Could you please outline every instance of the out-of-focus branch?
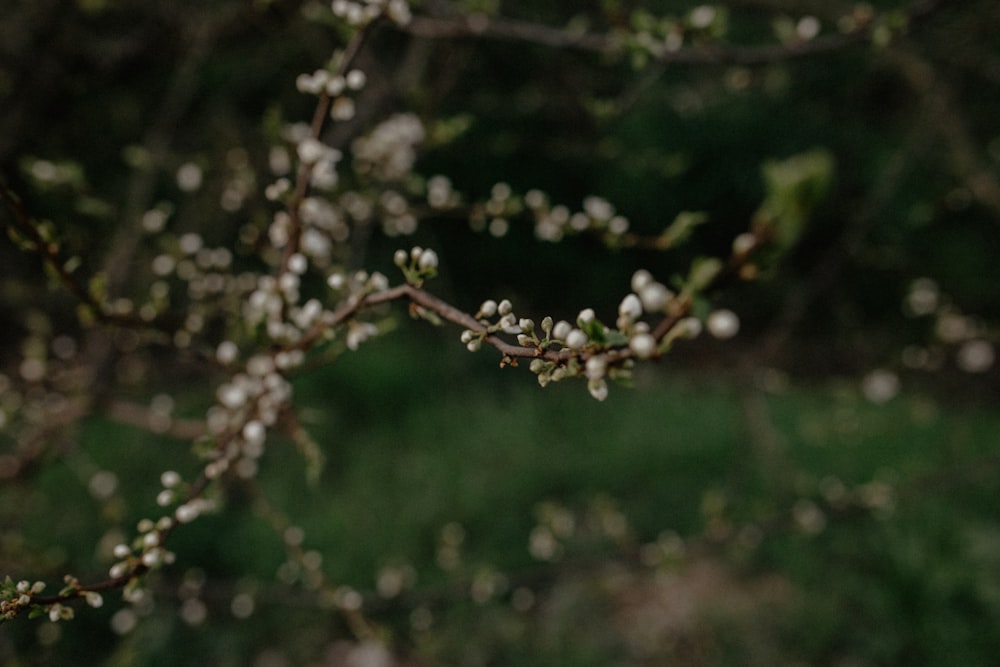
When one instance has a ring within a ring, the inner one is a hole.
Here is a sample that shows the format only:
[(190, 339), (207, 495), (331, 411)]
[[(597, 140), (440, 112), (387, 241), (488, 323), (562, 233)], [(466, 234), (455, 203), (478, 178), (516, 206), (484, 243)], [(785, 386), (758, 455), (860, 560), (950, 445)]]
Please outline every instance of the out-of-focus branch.
[(124, 314), (115, 312), (93, 294), (68, 267), (68, 259), (63, 257), (58, 243), (45, 237), (38, 227), (28, 216), (19, 197), (0, 183), (0, 200), (6, 207), (10, 213), (8, 224), (11, 229), (26, 242), (31, 250), (39, 255), (49, 271), (58, 278), (65, 288), (84, 305), (89, 307), (97, 319), (110, 324), (125, 325), (135, 325), (138, 320), (130, 314)]
[[(532, 22), (480, 14), (463, 15), (457, 14), (446, 16), (416, 16), (406, 25), (398, 28), (415, 36), (432, 39), (490, 39), (526, 42), (552, 48), (567, 49), (610, 55), (622, 52), (625, 46), (620, 35), (588, 32), (579, 29), (554, 27)], [(714, 64), (754, 66), (827, 54), (870, 39), (875, 23), (861, 22), (848, 31), (784, 44), (745, 46), (718, 44), (685, 47), (674, 50), (663, 50), (649, 54), (652, 61), (660, 64), (689, 65)], [(915, 2), (902, 12), (907, 21), (922, 19), (940, 7), (940, 0), (922, 0)]]
[(1000, 221), (1000, 177), (980, 156), (976, 141), (948, 83), (939, 74), (931, 62), (903, 43), (889, 49), (887, 55), (905, 80), (924, 102), (934, 119), (933, 124), (947, 148), (947, 153), (953, 172), (980, 204), (991, 210), (996, 218)]

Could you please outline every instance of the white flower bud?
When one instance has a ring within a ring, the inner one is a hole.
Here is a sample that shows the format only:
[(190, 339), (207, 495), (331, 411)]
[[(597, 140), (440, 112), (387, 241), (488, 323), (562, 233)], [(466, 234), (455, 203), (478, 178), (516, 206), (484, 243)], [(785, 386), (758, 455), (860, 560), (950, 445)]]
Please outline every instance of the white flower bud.
[(160, 477), (160, 481), (164, 488), (169, 489), (173, 488), (179, 485), (181, 481), (181, 476), (175, 471), (169, 470), (163, 472)]
[(638, 292), (639, 298), (646, 312), (657, 312), (662, 311), (667, 304), (669, 300), (673, 295), (665, 286), (657, 282), (650, 282), (641, 288)]
[(595, 356), (588, 359), (585, 366), (585, 373), (588, 379), (592, 380), (601, 378), (605, 375), (607, 368), (607, 364), (606, 359), (602, 356)]
[(634, 273), (631, 279), (631, 287), (634, 292), (638, 293), (647, 285), (653, 282), (653, 276), (648, 270), (640, 269)]
[(757, 243), (756, 237), (751, 233), (747, 232), (739, 235), (733, 240), (732, 249), (735, 254), (740, 255), (750, 251)]
[(564, 320), (561, 320), (555, 324), (552, 330), (552, 337), (558, 340), (565, 340), (572, 330), (572, 325), (568, 322)]
[(396, 266), (401, 267), (405, 266), (409, 260), (409, 256), (407, 252), (403, 249), (399, 249), (395, 251), (393, 257), (393, 261)]
[(598, 379), (592, 379), (588, 381), (588, 390), (592, 397), (599, 401), (602, 401), (606, 399), (608, 395), (608, 387), (606, 381), (602, 378)]
[(438, 266), (438, 257), (435, 251), (426, 248), (421, 254), (418, 261), (418, 267), (422, 270), (436, 269)]
[(332, 273), (327, 279), (327, 283), (330, 288), (335, 290), (339, 290), (343, 288), (346, 284), (346, 280), (345, 276), (341, 273)]
[(581, 329), (572, 329), (565, 338), (566, 344), (570, 349), (577, 350), (581, 349), (589, 341), (587, 336)]
[(344, 77), (338, 75), (329, 78), (329, 80), (325, 81), (325, 91), (330, 97), (335, 97), (341, 94), (344, 90), (346, 83)]
[(655, 339), (650, 333), (640, 333), (633, 336), (629, 341), (629, 347), (636, 356), (641, 359), (646, 359), (650, 357), (655, 353), (657, 346)]
[(719, 339), (727, 339), (735, 336), (738, 332), (740, 324), (738, 316), (733, 312), (729, 310), (718, 310), (711, 313), (706, 320), (706, 326), (709, 332), (715, 337)]
[(584, 325), (589, 323), (595, 320), (596, 316), (594, 310), (591, 308), (587, 308), (580, 311), (578, 315), (577, 321), (580, 326)]
[(216, 357), (219, 363), (226, 365), (230, 364), (237, 358), (239, 351), (237, 345), (232, 341), (227, 340), (220, 343), (216, 351)]
[(499, 326), (505, 333), (512, 334), (516, 334), (521, 333), (521, 329), (517, 325), (517, 320), (513, 313), (509, 313), (503, 316), (499, 322)]
[(187, 503), (178, 507), (175, 512), (175, 517), (178, 523), (188, 523), (198, 517), (198, 508), (192, 503)]
[(630, 293), (621, 302), (618, 309), (619, 315), (626, 319), (633, 321), (642, 315), (642, 305), (638, 296), (634, 294)]
[(508, 299), (503, 299), (500, 303), (498, 307), (498, 311), (501, 316), (505, 316), (511, 313), (513, 309), (512, 304)]
[(295, 253), (289, 257), (288, 264), (288, 270), (295, 274), (300, 275), (304, 274), (306, 271), (308, 266), (308, 262), (305, 256), (300, 253)]
[(356, 108), (354, 100), (346, 97), (337, 97), (332, 104), (330, 114), (331, 118), (336, 121), (346, 121), (350, 120), (354, 117)]
[(366, 80), (366, 76), (364, 72), (357, 69), (355, 69), (348, 72), (345, 78), (345, 81), (347, 88), (357, 91), (364, 87)]
[(313, 76), (309, 74), (303, 73), (297, 76), (296, 81), (296, 87), (299, 92), (313, 94), (318, 94), (322, 88), (322, 85), (317, 82)]
[(489, 318), (494, 316), (498, 310), (498, 305), (493, 299), (488, 299), (482, 303), (479, 309), (479, 313), (484, 317)]
[(251, 420), (245, 424), (242, 430), (243, 437), (248, 444), (259, 445), (264, 442), (266, 434), (266, 430), (263, 424), (257, 420)]
[(117, 544), (113, 549), (112, 553), (115, 558), (122, 559), (127, 557), (131, 553), (131, 549), (125, 544)]
[(322, 158), (325, 151), (325, 146), (317, 140), (310, 137), (299, 143), (297, 147), (297, 154), (302, 162), (309, 165), (314, 164)]
[(522, 318), (518, 320), (518, 326), (525, 332), (529, 333), (533, 331), (535, 326), (533, 320), (526, 318)]

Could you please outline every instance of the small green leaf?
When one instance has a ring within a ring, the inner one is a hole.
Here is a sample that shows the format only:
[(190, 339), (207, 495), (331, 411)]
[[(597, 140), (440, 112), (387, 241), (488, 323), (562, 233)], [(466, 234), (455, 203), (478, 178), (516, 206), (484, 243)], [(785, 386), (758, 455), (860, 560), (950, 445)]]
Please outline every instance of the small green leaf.
[(595, 318), (588, 322), (580, 323), (580, 328), (587, 335), (590, 340), (603, 344), (607, 342), (607, 337), (605, 331), (605, 326)]
[(754, 219), (755, 231), (770, 242), (780, 252), (786, 251), (796, 243), (801, 235), (804, 225), (826, 198), (832, 185), (835, 172), (835, 165), (832, 155), (824, 149), (817, 149), (780, 161), (768, 161), (761, 166), (767, 194)]
[(723, 263), (720, 259), (712, 257), (708, 258), (702, 257), (694, 260), (688, 278), (684, 287), (684, 291), (689, 297), (702, 292), (709, 287), (722, 271), (724, 267)]
[(658, 249), (665, 249), (674, 247), (688, 238), (695, 227), (704, 223), (708, 220), (708, 216), (703, 212), (682, 211), (676, 216), (672, 222), (660, 235), (655, 242)]

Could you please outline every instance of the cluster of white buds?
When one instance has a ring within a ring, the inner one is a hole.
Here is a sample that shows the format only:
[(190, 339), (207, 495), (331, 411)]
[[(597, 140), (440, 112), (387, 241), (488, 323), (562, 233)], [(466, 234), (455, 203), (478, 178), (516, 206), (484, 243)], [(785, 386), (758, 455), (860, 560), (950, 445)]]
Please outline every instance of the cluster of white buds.
[(451, 181), (447, 176), (439, 175), (435, 175), (428, 179), (426, 183), (426, 194), (427, 202), (433, 209), (446, 209), (454, 207), (460, 203), (460, 199), (458, 195), (455, 191)]
[(490, 198), (471, 215), (472, 227), (479, 231), (485, 229), (494, 236), (504, 236), (509, 229), (509, 219), (527, 209), (534, 219), (536, 237), (542, 240), (556, 242), (568, 235), (590, 232), (604, 234), (610, 243), (628, 232), (629, 222), (625, 217), (617, 213), (611, 203), (601, 197), (589, 196), (584, 199), (582, 210), (574, 213), (564, 205), (551, 205), (548, 196), (540, 190), (534, 189), (527, 191), (523, 197), (515, 196), (507, 183), (498, 183), (492, 188)]
[(30, 608), (33, 603), (33, 597), (42, 593), (46, 586), (45, 582), (39, 581), (32, 583), (26, 580), (19, 581), (15, 584), (8, 576), (5, 581), (0, 582), (0, 621), (15, 617), (24, 609)]
[(415, 114), (401, 113), (392, 116), (378, 124), (368, 135), (355, 139), (350, 146), (357, 174), (368, 175), (382, 182), (399, 182), (410, 174), (417, 157), (416, 149), (424, 141), (426, 134), (423, 124)]
[[(594, 196), (590, 196), (584, 199), (583, 210), (572, 214), (562, 205), (550, 209), (545, 205), (532, 209), (535, 219), (535, 233), (540, 240), (559, 241), (566, 235), (577, 234), (589, 231), (598, 231), (606, 233), (614, 239), (628, 232), (629, 224), (625, 217), (615, 213), (614, 207), (605, 199)], [(532, 197), (526, 200), (530, 202), (536, 198)]]
[[(498, 302), (491, 299), (484, 301), (475, 315), (483, 329), (465, 329), (461, 335), (461, 340), (471, 352), (480, 349), (485, 338), (490, 335), (513, 335), (521, 347), (533, 348), (536, 355), (529, 367), (542, 386), (570, 377), (586, 377), (589, 392), (595, 399), (604, 400), (608, 394), (607, 379), (621, 380), (630, 376), (635, 359), (647, 359), (665, 351), (674, 340), (697, 337), (703, 328), (702, 322), (694, 317), (682, 317), (667, 331), (662, 340), (657, 340), (644, 316), (677, 316), (685, 312), (677, 296), (645, 270), (638, 270), (631, 279), (632, 291), (619, 302), (615, 328), (610, 328), (598, 320), (593, 308), (581, 309), (574, 323), (545, 316), (537, 327), (532, 319), (517, 316), (509, 299)], [(740, 326), (737, 316), (729, 310), (717, 310), (708, 317), (708, 328), (718, 339), (734, 336)]]
[[(355, 115), (355, 103), (351, 95), (363, 89), (368, 79), (362, 70), (352, 69), (343, 74), (332, 72), (327, 69), (319, 69), (310, 74), (300, 74), (296, 80), (296, 87), (301, 93), (316, 95), (327, 95), (331, 100), (329, 113), (333, 121), (350, 121)], [(309, 153), (303, 154), (301, 142), (299, 148), (299, 158), (306, 164), (311, 164), (322, 157), (322, 147), (313, 145), (308, 148)]]
[(476, 351), (481, 347), (482, 341), (487, 335), (499, 333), (516, 336), (519, 344), (523, 346), (539, 346), (541, 342), (536, 334), (534, 321), (528, 318), (520, 318), (514, 313), (512, 302), (505, 298), (499, 302), (492, 299), (486, 299), (480, 306), (475, 317), (484, 328), (481, 332), (468, 329), (462, 332), (460, 339), (470, 351)]
[(510, 227), (509, 218), (517, 215), (524, 209), (520, 198), (514, 196), (511, 187), (505, 182), (495, 183), (491, 189), (490, 198), (480, 206), (474, 209), (470, 217), (470, 225), (476, 231), (486, 230), (493, 236), (498, 238), (506, 235)]
[(421, 285), (424, 279), (430, 278), (436, 275), (439, 263), (438, 254), (432, 249), (415, 246), (409, 251), (399, 249), (394, 252), (393, 263), (402, 270), (407, 282), (413, 285)]
[(166, 564), (172, 564), (176, 557), (174, 553), (167, 550), (163, 545), (163, 535), (174, 527), (175, 521), (172, 517), (164, 516), (156, 521), (146, 518), (139, 521), (137, 525), (138, 536), (134, 541), (132, 546), (122, 543), (114, 547), (112, 553), (117, 560), (109, 570), (109, 576), (114, 579), (118, 579), (127, 575), (131, 572), (140, 564), (147, 568), (154, 569)]
[[(237, 475), (250, 478), (256, 474), (258, 459), (263, 455), (267, 429), (274, 425), (291, 396), (291, 386), (282, 374), (286, 369), (301, 364), (305, 355), (300, 351), (292, 349), (272, 354), (258, 353), (247, 360), (244, 372), (238, 373), (219, 387), (216, 393), (218, 404), (209, 409), (206, 419), (210, 435), (219, 443), (206, 453), (211, 460), (205, 467), (205, 474), (211, 479), (217, 478), (233, 466)], [(206, 508), (202, 505), (187, 503), (188, 507), (178, 514), (178, 521), (193, 518)], [(168, 487), (164, 479), (165, 493), (173, 492), (174, 486)]]
[(353, 27), (363, 27), (383, 15), (398, 25), (406, 25), (411, 19), (409, 4), (406, 0), (333, 0), (331, 8), (334, 15), (344, 20)]
[(341, 271), (332, 272), (327, 278), (327, 285), (333, 290), (339, 292), (345, 292), (354, 298), (359, 298), (365, 295), (380, 292), (389, 288), (389, 279), (380, 272), (370, 272), (363, 270), (359, 270), (348, 276), (347, 274)]
[(944, 364), (950, 349), (954, 351), (954, 361), (958, 369), (968, 373), (986, 373), (996, 364), (995, 333), (988, 330), (982, 319), (962, 312), (940, 289), (935, 281), (925, 276), (912, 282), (903, 302), (903, 312), (912, 317), (933, 317), (933, 339), (926, 345), (911, 345), (904, 349), (902, 355), (903, 365), (913, 369), (936, 370)]
[[(159, 240), (164, 250), (153, 258), (150, 264), (153, 279), (149, 286), (146, 300), (136, 307), (126, 299), (115, 300), (115, 308), (124, 313), (136, 312), (140, 320), (152, 322), (172, 307), (176, 308), (181, 300), (186, 299), (187, 315), (173, 334), (173, 344), (179, 348), (190, 348), (211, 328), (211, 322), (229, 309), (229, 305), (241, 299), (252, 286), (254, 278), (251, 273), (237, 273), (233, 271), (233, 252), (228, 247), (209, 247), (200, 234), (189, 232), (176, 237), (164, 234)], [(165, 220), (163, 211), (154, 208), (156, 221)], [(163, 231), (158, 224), (151, 224), (150, 229), (154, 229)]]
[(388, 189), (381, 193), (377, 202), (382, 224), (383, 231), (388, 237), (411, 235), (417, 230), (418, 224), (417, 216), (411, 211), (409, 202), (405, 196), (396, 190)]
[(724, 36), (727, 30), (727, 14), (723, 7), (704, 4), (696, 6), (680, 17), (657, 16), (645, 9), (634, 10), (630, 17), (631, 31), (620, 35), (625, 47), (631, 52), (633, 64), (642, 67), (650, 58), (659, 59), (679, 50), (688, 41), (696, 41), (700, 43)]
[(303, 198), (299, 205), (299, 218), (303, 226), (300, 238), (300, 250), (320, 266), (329, 265), (333, 246), (347, 241), (350, 235), (350, 228), (346, 220), (342, 208), (323, 198), (310, 196)]
[[(300, 122), (286, 125), (282, 132), (282, 138), (287, 144), (288, 148), (284, 145), (272, 146), (269, 158), (271, 169), (278, 178), (265, 189), (265, 194), (271, 201), (281, 201), (292, 192), (293, 186), (289, 176), (293, 166), (288, 147), (292, 149), (302, 167), (308, 169), (310, 185), (315, 188), (328, 191), (333, 189), (340, 183), (337, 167), (343, 156), (342, 152), (324, 143), (314, 136), (310, 125)], [(328, 80), (329, 74), (326, 70), (319, 70), (311, 75), (300, 75), (299, 80), (299, 90), (311, 91), (314, 85)]]
[[(383, 273), (360, 270), (349, 276), (342, 272), (335, 272), (330, 274), (327, 279), (328, 286), (334, 291), (344, 293), (345, 300), (359, 300), (368, 295), (384, 291), (389, 288), (389, 280)], [(365, 342), (379, 333), (377, 324), (351, 319), (348, 323), (345, 344), (348, 349), (355, 351)], [(332, 338), (333, 332), (329, 331), (327, 336)]]

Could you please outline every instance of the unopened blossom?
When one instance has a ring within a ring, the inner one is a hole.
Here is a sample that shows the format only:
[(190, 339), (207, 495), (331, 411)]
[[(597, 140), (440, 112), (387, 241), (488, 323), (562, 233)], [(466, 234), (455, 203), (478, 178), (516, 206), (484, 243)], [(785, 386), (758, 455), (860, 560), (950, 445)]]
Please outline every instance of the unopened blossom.
[(643, 311), (642, 303), (637, 295), (630, 293), (622, 301), (619, 306), (619, 315), (628, 320), (633, 321), (641, 316)]
[(647, 285), (653, 282), (653, 276), (648, 270), (640, 269), (633, 274), (630, 284), (633, 291), (638, 293)]
[(727, 339), (733, 337), (738, 333), (740, 324), (738, 316), (730, 310), (723, 309), (712, 312), (708, 317), (706, 321), (706, 326), (709, 332), (715, 337), (721, 339)]
[(561, 320), (555, 324), (552, 329), (552, 337), (558, 340), (565, 340), (573, 329), (572, 325), (568, 322), (564, 320)]
[(438, 257), (435, 251), (430, 249), (425, 249), (421, 254), (418, 260), (418, 267), (422, 270), (436, 269), (438, 265)]
[(646, 359), (650, 357), (655, 353), (657, 346), (655, 338), (650, 333), (640, 333), (631, 337), (629, 341), (629, 347), (636, 356), (641, 359)]
[(491, 299), (483, 301), (479, 309), (479, 312), (481, 316), (489, 318), (494, 316), (498, 310), (498, 306), (497, 302)]
[(590, 379), (588, 382), (588, 390), (592, 397), (599, 401), (602, 401), (606, 399), (608, 395), (608, 386), (606, 380), (601, 378), (599, 379)]
[(667, 304), (669, 300), (673, 295), (665, 286), (658, 282), (650, 280), (641, 286), (637, 292), (643, 307), (647, 312), (657, 312), (662, 311)]
[(607, 364), (606, 359), (602, 356), (595, 356), (588, 359), (585, 365), (585, 372), (587, 377), (592, 380), (601, 378), (605, 375), (607, 368)]
[(567, 335), (565, 339), (567, 347), (574, 350), (578, 350), (585, 346), (589, 338), (581, 329), (572, 329)]

